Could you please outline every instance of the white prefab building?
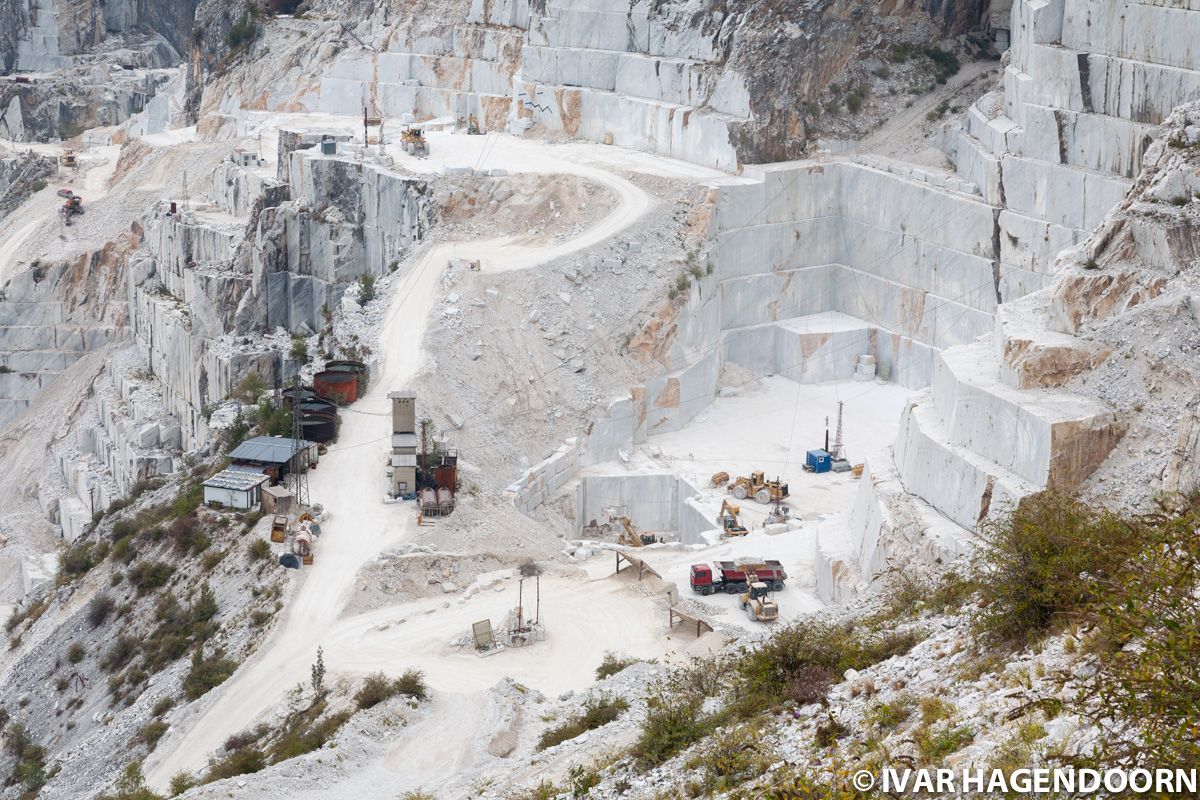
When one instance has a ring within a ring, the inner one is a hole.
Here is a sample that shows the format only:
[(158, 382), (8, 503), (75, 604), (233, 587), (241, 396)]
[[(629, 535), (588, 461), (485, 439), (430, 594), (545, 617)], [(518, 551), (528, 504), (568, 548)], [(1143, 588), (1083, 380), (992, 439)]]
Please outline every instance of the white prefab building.
[(206, 480), (203, 485), (203, 497), (204, 503), (242, 510), (259, 508), (262, 498), (262, 488), (270, 480), (267, 474), (226, 469)]

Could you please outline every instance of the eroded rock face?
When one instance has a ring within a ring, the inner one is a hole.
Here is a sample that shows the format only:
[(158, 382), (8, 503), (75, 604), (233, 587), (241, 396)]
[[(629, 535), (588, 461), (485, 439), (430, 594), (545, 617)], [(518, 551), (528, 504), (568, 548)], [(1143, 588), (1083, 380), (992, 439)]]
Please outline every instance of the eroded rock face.
[(1072, 268), (1061, 275), (1055, 285), (1051, 307), (1053, 318), (1064, 332), (1076, 334), (1087, 324), (1103, 320), (1128, 310), (1159, 295), (1168, 284), (1165, 276), (1148, 274), (1135, 270), (1124, 270), (1117, 272), (1092, 272)]

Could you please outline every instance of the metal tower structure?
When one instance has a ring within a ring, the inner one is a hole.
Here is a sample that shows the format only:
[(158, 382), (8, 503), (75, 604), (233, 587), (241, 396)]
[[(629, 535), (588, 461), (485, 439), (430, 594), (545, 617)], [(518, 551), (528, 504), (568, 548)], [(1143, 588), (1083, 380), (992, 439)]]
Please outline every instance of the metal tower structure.
[[(302, 444), (303, 438), (303, 430), (301, 412), (301, 403), (298, 393), (291, 397), (291, 409), (293, 450), (289, 465), (288, 485), (295, 496), (299, 506), (308, 506), (310, 502), (307, 476), (308, 468), (308, 460)], [(298, 375), (293, 385), (297, 390), (300, 386)]]
[(837, 425), (834, 443), (832, 448), (829, 452), (832, 460), (839, 460), (843, 458), (843, 401), (838, 401), (838, 408)]

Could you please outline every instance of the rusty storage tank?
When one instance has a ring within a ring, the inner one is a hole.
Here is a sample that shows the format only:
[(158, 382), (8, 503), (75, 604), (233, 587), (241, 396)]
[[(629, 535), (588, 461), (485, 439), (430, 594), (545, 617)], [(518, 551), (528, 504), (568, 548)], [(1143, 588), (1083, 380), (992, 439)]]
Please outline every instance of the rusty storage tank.
[(326, 362), (325, 366), (325, 370), (332, 371), (353, 372), (357, 374), (368, 374), (368, 369), (364, 362), (353, 360), (331, 360)]
[(354, 372), (324, 370), (314, 376), (314, 388), (320, 397), (334, 402), (340, 405), (347, 405), (353, 403), (357, 399), (358, 377)]
[(301, 416), (302, 437), (308, 441), (320, 443), (328, 443), (336, 439), (337, 429), (337, 418), (335, 414), (316, 412), (304, 412)]
[(445, 488), (439, 488), (436, 493), (438, 506), (442, 514), (449, 514), (453, 509), (454, 504), (453, 495), (451, 491)]

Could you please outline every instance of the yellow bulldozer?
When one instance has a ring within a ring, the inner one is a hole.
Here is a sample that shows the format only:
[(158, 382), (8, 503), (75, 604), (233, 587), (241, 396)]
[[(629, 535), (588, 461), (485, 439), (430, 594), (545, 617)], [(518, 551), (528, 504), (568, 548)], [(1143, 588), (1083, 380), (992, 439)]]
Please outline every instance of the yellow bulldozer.
[(752, 497), (759, 503), (765, 505), (775, 501), (780, 501), (785, 499), (789, 496), (788, 485), (777, 479), (773, 481), (766, 481), (763, 471), (753, 471), (749, 477), (739, 477), (728, 486), (728, 492), (733, 494), (739, 500)]
[(722, 527), (723, 535), (727, 537), (741, 536), (746, 535), (748, 531), (739, 521), (740, 507), (732, 504), (726, 499), (724, 499), (720, 511), (717, 517), (717, 521)]
[(747, 591), (740, 595), (740, 605), (751, 621), (764, 622), (771, 622), (778, 619), (779, 611), (778, 605), (771, 597), (771, 588), (763, 581), (754, 581), (748, 585)]

